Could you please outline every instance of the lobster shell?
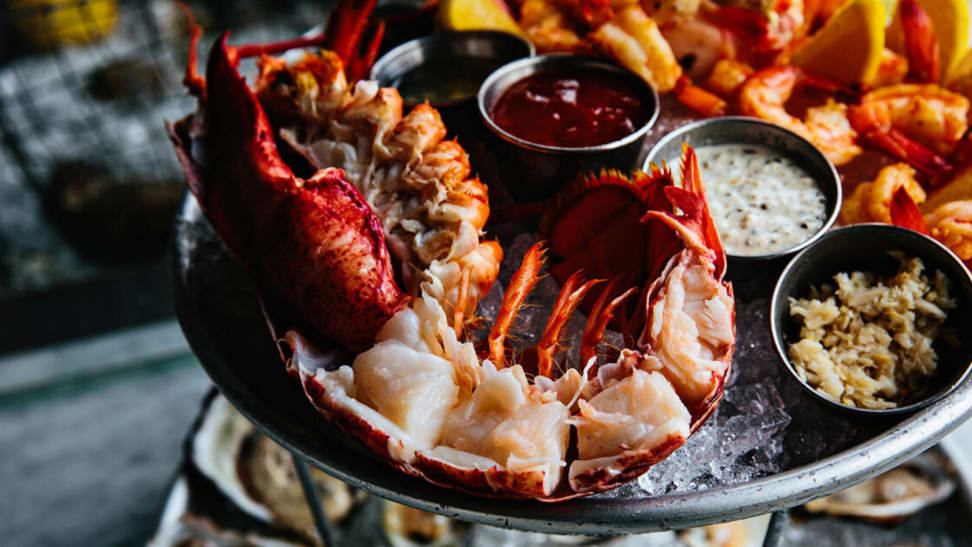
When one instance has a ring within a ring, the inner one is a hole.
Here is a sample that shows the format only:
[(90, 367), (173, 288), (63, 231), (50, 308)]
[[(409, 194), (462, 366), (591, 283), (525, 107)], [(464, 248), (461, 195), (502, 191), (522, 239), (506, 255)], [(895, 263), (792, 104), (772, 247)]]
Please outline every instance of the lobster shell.
[(227, 45), (228, 33), (214, 44), (208, 60), (203, 112), (166, 126), (190, 187), (217, 233), (236, 256), (249, 266), (262, 285), (295, 309), (309, 326), (352, 351), (368, 348), (382, 325), (410, 299), (397, 285), (379, 219), (340, 169), (323, 169), (306, 180), (297, 178), (278, 153), (273, 130), (257, 98), (237, 70), (239, 58), (235, 49)]

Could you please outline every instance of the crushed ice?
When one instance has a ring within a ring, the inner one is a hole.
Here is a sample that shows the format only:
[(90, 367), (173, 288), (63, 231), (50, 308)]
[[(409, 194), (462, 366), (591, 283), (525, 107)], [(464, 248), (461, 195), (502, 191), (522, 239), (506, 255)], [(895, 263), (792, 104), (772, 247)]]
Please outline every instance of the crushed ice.
[[(775, 281), (764, 277), (735, 282), (737, 342), (732, 367), (723, 401), (715, 414), (681, 447), (666, 459), (652, 467), (637, 480), (598, 496), (614, 498), (633, 498), (677, 492), (696, 491), (742, 483), (806, 464), (846, 448), (861, 433), (842, 418), (824, 411), (788, 375), (783, 374), (769, 332), (767, 287)], [(559, 284), (550, 276), (544, 276), (531, 294), (515, 325), (515, 342), (519, 348), (534, 344), (539, 340), (559, 290)], [(503, 291), (527, 251), (539, 238), (536, 233), (520, 233), (504, 249), (505, 255), (497, 284), (480, 305), (479, 314), (487, 319), (486, 330), (501, 306)], [(564, 338), (565, 360), (577, 364), (579, 343), (586, 318), (577, 311)], [(619, 333), (608, 332), (604, 343), (617, 347), (622, 344)]]

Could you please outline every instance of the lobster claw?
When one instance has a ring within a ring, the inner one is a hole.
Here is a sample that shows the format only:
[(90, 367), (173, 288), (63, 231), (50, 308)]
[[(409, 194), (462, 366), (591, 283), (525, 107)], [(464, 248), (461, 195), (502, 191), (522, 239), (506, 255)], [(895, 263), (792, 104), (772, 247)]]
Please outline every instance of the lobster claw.
[(306, 180), (297, 177), (281, 158), (274, 140), (274, 131), (259, 101), (237, 69), (240, 57), (305, 44), (306, 40), (260, 46), (230, 47), (225, 33), (214, 45), (209, 57), (204, 85), (198, 77), (193, 81), (205, 86), (198, 113), (167, 127), (190, 187), (216, 232), (253, 272), (263, 288), (296, 310), (315, 329), (348, 349), (363, 349), (372, 345), (379, 328), (409, 300), (397, 285), (379, 220), (360, 193), (339, 169), (322, 169)]

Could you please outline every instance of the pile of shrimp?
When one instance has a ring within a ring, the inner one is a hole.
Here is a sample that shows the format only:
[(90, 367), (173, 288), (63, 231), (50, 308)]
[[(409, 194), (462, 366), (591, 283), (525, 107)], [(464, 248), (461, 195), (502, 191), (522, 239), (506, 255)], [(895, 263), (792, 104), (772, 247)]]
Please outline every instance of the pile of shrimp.
[[(839, 169), (849, 192), (841, 216), (842, 223), (883, 222), (903, 225), (926, 232), (945, 244), (963, 260), (972, 261), (972, 154), (965, 151), (972, 82), (972, 62), (966, 62), (945, 80), (938, 53), (939, 48), (933, 25), (918, 0), (899, 0), (897, 16), (906, 37), (904, 45), (888, 40), (872, 83), (845, 85), (789, 64), (794, 51), (811, 37), (847, 0), (793, 0), (757, 3), (755, 9), (740, 0), (717, 4), (709, 0), (511, 0), (521, 28), (540, 52), (571, 52), (609, 56), (653, 85), (661, 93), (669, 93), (699, 117), (739, 114), (767, 120), (797, 133), (817, 146)], [(912, 211), (910, 223), (892, 213), (892, 198), (901, 188), (904, 207)], [(874, 175), (876, 165), (885, 169)]]

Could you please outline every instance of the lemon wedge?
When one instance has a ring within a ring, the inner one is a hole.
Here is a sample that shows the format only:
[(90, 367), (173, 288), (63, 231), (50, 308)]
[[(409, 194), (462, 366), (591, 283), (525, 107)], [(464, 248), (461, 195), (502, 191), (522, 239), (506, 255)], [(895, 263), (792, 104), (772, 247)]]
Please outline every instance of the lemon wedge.
[(12, 11), (14, 23), (25, 40), (36, 47), (45, 48), (53, 48), (68, 45), (79, 45), (91, 43), (103, 38), (112, 32), (116, 25), (118, 17), (117, 0), (10, 0), (7, 7)]
[(442, 26), (448, 30), (458, 31), (479, 30), (494, 30), (512, 33), (520, 36), (524, 36), (503, 0), (441, 0), (439, 8), (439, 16)]
[[(931, 19), (940, 48), (941, 71), (944, 83), (950, 82), (956, 77), (959, 65), (969, 50), (970, 30), (970, 9), (967, 0), (919, 0), (920, 4)], [(905, 51), (903, 28), (897, 11), (887, 31), (888, 48), (900, 53)]]
[(884, 46), (886, 13), (883, 0), (851, 0), (838, 9), (826, 22), (823, 27), (796, 50), (791, 59), (792, 64), (817, 74), (829, 77), (844, 83), (869, 83), (875, 78), (881, 59), (881, 54)]
[(938, 187), (930, 193), (926, 202), (920, 205), (921, 212), (927, 214), (932, 212), (938, 207), (951, 201), (972, 199), (972, 167), (968, 167), (959, 170), (952, 180)]

